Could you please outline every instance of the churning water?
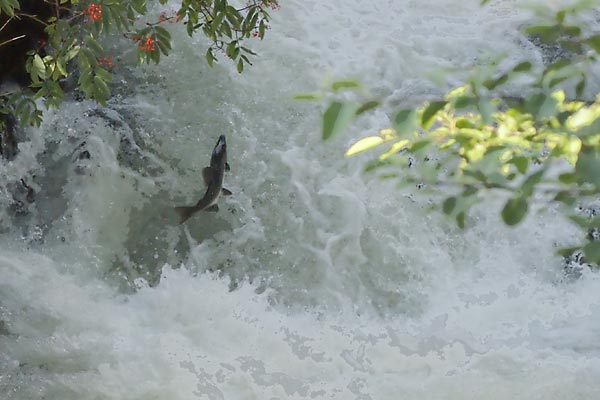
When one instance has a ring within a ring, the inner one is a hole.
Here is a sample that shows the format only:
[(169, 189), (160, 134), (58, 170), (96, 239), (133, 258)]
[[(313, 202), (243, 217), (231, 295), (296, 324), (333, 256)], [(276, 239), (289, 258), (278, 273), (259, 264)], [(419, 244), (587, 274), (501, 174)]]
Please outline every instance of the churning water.
[[(502, 51), (509, 60), (542, 59), (541, 51), (517, 35), (517, 27), (527, 16), (513, 0), (497, 1), (482, 10), (476, 0), (301, 0), (283, 0), (266, 41), (254, 43), (261, 56), (241, 76), (224, 60), (212, 70), (203, 62), (203, 40), (190, 41), (176, 28), (174, 54), (158, 66), (137, 71), (127, 65), (136, 54), (126, 52), (118, 62), (116, 93), (106, 110), (88, 102), (70, 102), (59, 112), (48, 114), (40, 130), (32, 130), (17, 159), (0, 167), (2, 198), (0, 258), (0, 398), (62, 400), (307, 399), (595, 399), (600, 390), (600, 277), (586, 270), (578, 280), (565, 280), (555, 247), (577, 240), (576, 231), (551, 209), (536, 212), (515, 230), (499, 226), (498, 202), (492, 201), (474, 211), (464, 233), (429, 209), (431, 199), (361, 174), (364, 158), (343, 159), (343, 149), (356, 138), (387, 125), (389, 108), (362, 119), (347, 133), (324, 145), (320, 140), (319, 106), (291, 101), (293, 94), (309, 91), (332, 78), (359, 78), (375, 95), (390, 97), (392, 105), (424, 98), (440, 90), (425, 80), (425, 72), (440, 67), (469, 68)], [(219, 134), (227, 134), (231, 170), (224, 182), (235, 195), (220, 202), (221, 212), (195, 215), (185, 226), (178, 225), (171, 207), (196, 202), (203, 191), (200, 175)], [(22, 177), (37, 192), (31, 205), (17, 181)]]

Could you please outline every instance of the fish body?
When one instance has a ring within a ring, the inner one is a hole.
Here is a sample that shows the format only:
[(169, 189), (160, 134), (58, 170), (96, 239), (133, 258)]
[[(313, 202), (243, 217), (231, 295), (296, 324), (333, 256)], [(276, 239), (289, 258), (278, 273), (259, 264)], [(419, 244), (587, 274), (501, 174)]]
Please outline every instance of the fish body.
[(219, 209), (217, 204), (221, 195), (227, 196), (233, 193), (227, 189), (223, 188), (224, 173), (229, 170), (229, 166), (227, 162), (227, 148), (225, 135), (221, 135), (218, 140), (212, 152), (210, 166), (206, 167), (202, 170), (202, 175), (207, 188), (203, 197), (193, 206), (188, 206), (176, 207), (175, 210), (180, 218), (180, 223), (184, 222), (197, 212), (200, 211), (217, 212)]

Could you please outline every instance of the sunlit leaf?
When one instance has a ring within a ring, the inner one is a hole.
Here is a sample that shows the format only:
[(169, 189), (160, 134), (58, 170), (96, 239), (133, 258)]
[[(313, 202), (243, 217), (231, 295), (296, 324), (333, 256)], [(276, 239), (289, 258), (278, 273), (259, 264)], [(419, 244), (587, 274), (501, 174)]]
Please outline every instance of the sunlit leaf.
[(355, 143), (346, 151), (345, 156), (351, 156), (358, 153), (366, 151), (384, 143), (383, 137), (379, 136), (369, 136), (359, 140)]
[(404, 139), (396, 142), (392, 144), (386, 152), (382, 153), (379, 157), (380, 160), (384, 160), (396, 154), (406, 147), (409, 142), (408, 140)]

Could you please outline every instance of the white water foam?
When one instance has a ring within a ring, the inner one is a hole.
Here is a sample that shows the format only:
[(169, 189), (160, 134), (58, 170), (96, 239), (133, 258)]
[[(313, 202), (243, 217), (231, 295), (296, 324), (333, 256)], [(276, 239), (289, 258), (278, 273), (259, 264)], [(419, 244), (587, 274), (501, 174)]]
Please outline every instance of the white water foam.
[[(482, 64), (489, 53), (503, 50), (513, 61), (525, 57), (541, 60), (537, 50), (520, 39), (515, 29), (527, 15), (509, 0), (479, 10), (476, 1), (438, 0), (434, 1), (285, 1), (277, 12), (268, 39), (256, 45), (261, 56), (240, 76), (224, 59), (214, 70), (204, 66), (201, 56), (204, 41), (178, 41), (173, 56), (141, 73), (118, 71), (124, 81), (106, 112), (87, 102), (67, 104), (64, 111), (50, 115), (25, 152), (3, 170), (3, 180), (35, 171), (36, 207), (17, 229), (4, 224), (0, 275), (0, 391), (9, 399), (357, 399), (436, 398), (459, 399), (592, 399), (599, 390), (600, 278), (588, 270), (574, 283), (563, 280), (560, 260), (552, 253), (556, 245), (572, 242), (578, 232), (550, 210), (533, 214), (514, 230), (499, 225), (498, 200), (474, 210), (465, 233), (429, 210), (427, 197), (397, 191), (390, 182), (380, 182), (361, 173), (363, 157), (347, 160), (341, 155), (344, 144), (387, 124), (387, 108), (359, 121), (348, 133), (325, 145), (319, 141), (319, 107), (290, 101), (292, 95), (316, 87), (325, 77), (358, 77), (378, 95), (392, 97), (396, 103), (434, 94), (439, 90), (422, 78), (428, 68)], [(182, 228), (177, 225), (171, 207), (196, 201), (202, 190), (199, 176), (219, 134), (227, 134), (231, 168), (225, 183), (235, 196), (220, 202), (221, 213), (197, 215)], [(185, 33), (174, 30), (174, 37), (184, 39)], [(91, 158), (78, 158), (84, 148)]]

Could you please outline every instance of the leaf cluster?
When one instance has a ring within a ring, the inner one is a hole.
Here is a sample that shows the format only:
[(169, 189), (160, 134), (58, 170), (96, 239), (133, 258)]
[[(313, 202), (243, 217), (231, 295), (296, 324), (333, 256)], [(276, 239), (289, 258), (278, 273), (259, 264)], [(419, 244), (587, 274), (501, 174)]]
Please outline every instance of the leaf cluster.
[[(367, 164), (366, 170), (378, 172), (382, 178), (395, 178), (400, 186), (416, 186), (441, 195), (438, 207), (462, 228), (467, 225), (469, 208), (487, 198), (487, 192), (502, 193), (505, 199), (500, 215), (506, 225), (516, 225), (526, 216), (535, 201), (559, 205), (564, 213), (587, 232), (600, 226), (598, 219), (584, 218), (575, 213), (575, 206), (584, 204), (600, 196), (600, 94), (592, 100), (583, 100), (587, 84), (587, 68), (598, 60), (600, 49), (600, 36), (575, 22), (577, 15), (593, 6), (589, 1), (581, 1), (575, 5), (555, 12), (540, 6), (538, 20), (525, 28), (526, 35), (536, 34), (543, 42), (554, 43), (570, 51), (570, 56), (537, 69), (529, 60), (520, 61), (507, 71), (494, 67), (483, 72), (475, 70), (465, 84), (448, 92), (445, 96), (414, 106), (407, 106), (392, 113), (389, 127), (362, 138), (348, 148), (345, 155), (350, 156), (371, 150), (378, 151), (378, 157)], [(344, 130), (359, 114), (385, 104), (385, 100), (365, 97), (359, 82), (345, 81), (334, 82), (326, 93), (297, 95), (300, 100), (316, 100), (326, 95), (333, 96), (324, 112), (322, 136), (326, 140)], [(524, 74), (530, 83), (520, 97), (502, 96), (502, 89), (518, 79), (522, 83)], [(588, 261), (600, 263), (600, 243), (586, 236), (588, 241), (581, 246)], [(354, 92), (356, 101), (341, 100), (334, 95), (341, 90)]]
[[(270, 16), (266, 10), (277, 6), (277, 0), (250, 0), (246, 5), (237, 7), (227, 0), (182, 0), (177, 14), (168, 17), (163, 14), (158, 21), (149, 21), (146, 16), (148, 8), (147, 0), (95, 0), (89, 1), (70, 1), (70, 14), (63, 18), (51, 17), (43, 21), (49, 42), (43, 49), (32, 49), (29, 53), (26, 68), (31, 80), (31, 91), (23, 90), (0, 93), (0, 113), (13, 112), (22, 125), (40, 125), (41, 113), (37, 108), (37, 100), (41, 99), (46, 108), (57, 107), (64, 96), (63, 82), (74, 73), (78, 74), (77, 87), (86, 97), (105, 105), (111, 94), (110, 85), (112, 81), (111, 65), (102, 61), (108, 56), (100, 43), (103, 36), (121, 34), (132, 40), (132, 46), (136, 46), (139, 63), (159, 62), (161, 57), (168, 55), (172, 47), (171, 38), (166, 22), (180, 22), (186, 26), (188, 34), (192, 36), (199, 31), (212, 41), (206, 53), (206, 61), (211, 67), (217, 60), (219, 52), (236, 63), (238, 72), (242, 72), (246, 65), (251, 65), (250, 57), (257, 55), (243, 43), (251, 37), (264, 38)], [(15, 0), (0, 0), (0, 16), (3, 12), (9, 17), (7, 25), (17, 17), (14, 11), (19, 9), (19, 2)], [(56, 2), (56, 15), (66, 7), (66, 0)], [(167, 0), (158, 0), (163, 6)]]

